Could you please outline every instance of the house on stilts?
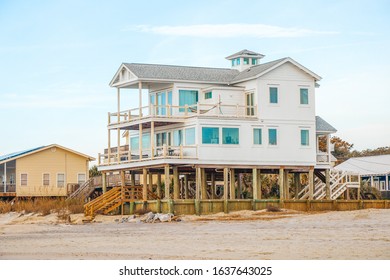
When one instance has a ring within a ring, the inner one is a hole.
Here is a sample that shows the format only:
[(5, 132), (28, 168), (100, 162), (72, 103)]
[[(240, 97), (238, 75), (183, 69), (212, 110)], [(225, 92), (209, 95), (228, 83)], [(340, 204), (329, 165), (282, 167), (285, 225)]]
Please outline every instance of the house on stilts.
[[(117, 110), (108, 114), (107, 136), (108, 146), (98, 158), (98, 168), (103, 174), (103, 196), (86, 204), (86, 213), (91, 215), (99, 209), (105, 213), (129, 203), (130, 208), (138, 207), (138, 200), (142, 201), (141, 206), (165, 212), (171, 211), (174, 205), (185, 204), (196, 213), (234, 209), (256, 208), (256, 201), (262, 200), (261, 174), (275, 174), (278, 178), (280, 200), (295, 199), (336, 199), (349, 188), (359, 188), (359, 182), (352, 182), (350, 174), (331, 169), (331, 152), (330, 135), (337, 131), (321, 117), (315, 115), (315, 90), (321, 77), (289, 57), (262, 63), (264, 55), (248, 50), (243, 50), (225, 58), (231, 62), (231, 68), (216, 68), (130, 63), (122, 63), (109, 84), (117, 90)], [(108, 190), (106, 181), (107, 174), (120, 173), (120, 186)], [(245, 196), (241, 183), (243, 174), (250, 179), (252, 187), (245, 190)], [(205, 210), (204, 200), (214, 200), (213, 209)], [(301, 174), (306, 174), (308, 184), (302, 185)], [(297, 192), (291, 193), (291, 184), (295, 184)], [(139, 104), (134, 108), (129, 107), (133, 104)], [(123, 101), (131, 99), (131, 104)]]

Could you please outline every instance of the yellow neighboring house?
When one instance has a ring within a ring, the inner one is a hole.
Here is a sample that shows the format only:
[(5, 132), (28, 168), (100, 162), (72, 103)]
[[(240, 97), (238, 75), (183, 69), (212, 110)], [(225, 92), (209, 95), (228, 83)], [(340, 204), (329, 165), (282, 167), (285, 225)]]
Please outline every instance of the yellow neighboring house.
[(53, 144), (6, 155), (0, 157), (0, 196), (20, 197), (57, 196), (67, 196), (72, 189), (72, 185), (77, 184), (81, 185), (89, 179), (89, 161), (95, 160), (94, 158), (76, 151), (61, 146), (56, 144)]

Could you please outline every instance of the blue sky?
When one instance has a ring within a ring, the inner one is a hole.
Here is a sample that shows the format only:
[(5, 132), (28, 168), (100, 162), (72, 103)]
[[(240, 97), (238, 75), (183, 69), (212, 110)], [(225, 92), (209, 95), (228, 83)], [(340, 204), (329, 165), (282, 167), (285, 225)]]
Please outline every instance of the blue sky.
[[(55, 143), (95, 156), (107, 145), (106, 127), (107, 112), (116, 110), (116, 91), (107, 85), (122, 62), (156, 63), (219, 67), (231, 67), (224, 57), (245, 48), (265, 54), (264, 62), (289, 56), (321, 76), (321, 86), (316, 93), (316, 112), (338, 129), (337, 135), (354, 144), (357, 149), (373, 148), (390, 145), (390, 57), (390, 1), (232, 1), (114, 1), (12, 1), (0, 0), (0, 114), (1, 126), (0, 155), (37, 146)], [(122, 109), (138, 106), (137, 100), (128, 99)]]

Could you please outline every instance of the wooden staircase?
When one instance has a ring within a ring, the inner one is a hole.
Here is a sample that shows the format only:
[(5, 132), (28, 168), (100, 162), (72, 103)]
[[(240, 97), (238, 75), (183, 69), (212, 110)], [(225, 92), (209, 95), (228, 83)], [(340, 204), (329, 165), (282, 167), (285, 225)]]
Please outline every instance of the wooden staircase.
[(94, 179), (93, 177), (92, 177), (81, 185), (77, 190), (70, 194), (66, 200), (77, 199), (85, 200), (94, 192), (95, 188), (94, 183), (93, 185)]
[[(343, 194), (347, 188), (358, 188), (360, 184), (359, 180), (353, 180), (352, 177), (357, 175), (349, 172), (336, 170), (331, 168), (329, 172), (330, 176), (330, 199), (335, 200)], [(318, 170), (315, 170), (314, 174), (316, 175), (314, 179), (314, 183), (313, 198), (318, 200), (326, 198), (326, 178), (324, 174)], [(309, 186), (307, 186), (300, 191), (298, 195), (299, 199), (309, 199)]]

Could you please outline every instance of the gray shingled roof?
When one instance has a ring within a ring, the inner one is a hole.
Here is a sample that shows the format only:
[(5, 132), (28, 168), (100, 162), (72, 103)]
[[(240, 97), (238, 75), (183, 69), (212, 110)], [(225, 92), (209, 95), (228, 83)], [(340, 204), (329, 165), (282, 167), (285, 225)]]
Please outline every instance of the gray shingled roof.
[(124, 63), (124, 65), (140, 79), (157, 79), (168, 80), (199, 81), (226, 84), (233, 80), (240, 72), (237, 70), (225, 68), (192, 67), (186, 66), (161, 65), (153, 64)]
[(316, 117), (316, 131), (323, 132), (329, 132), (334, 133), (338, 131), (331, 125), (323, 119), (321, 117), (317, 116)]
[(228, 57), (225, 58), (228, 59), (229, 59), (241, 56), (255, 56), (261, 58), (265, 57), (264, 56), (264, 55), (245, 49), (243, 50), (242, 50), (238, 52), (228, 56)]
[(235, 82), (247, 79), (253, 77), (254, 77), (271, 68), (282, 61), (286, 59), (287, 58), (282, 58), (277, 60), (266, 63), (261, 64), (253, 66), (241, 72), (236, 76), (234, 78), (231, 82)]

